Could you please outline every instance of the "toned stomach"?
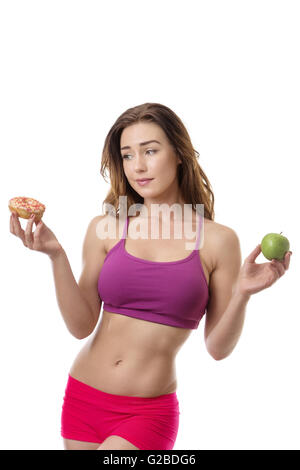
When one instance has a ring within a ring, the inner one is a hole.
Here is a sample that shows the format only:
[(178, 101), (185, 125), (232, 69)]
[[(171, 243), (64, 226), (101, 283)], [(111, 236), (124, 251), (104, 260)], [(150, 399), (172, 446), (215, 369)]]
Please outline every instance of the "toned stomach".
[(72, 377), (104, 392), (119, 395), (146, 397), (152, 397), (175, 392), (177, 387), (175, 364), (175, 357), (180, 348), (190, 334), (192, 330), (154, 323), (130, 317), (109, 312), (103, 310), (102, 318), (94, 334), (88, 340), (77, 356), (69, 372)]

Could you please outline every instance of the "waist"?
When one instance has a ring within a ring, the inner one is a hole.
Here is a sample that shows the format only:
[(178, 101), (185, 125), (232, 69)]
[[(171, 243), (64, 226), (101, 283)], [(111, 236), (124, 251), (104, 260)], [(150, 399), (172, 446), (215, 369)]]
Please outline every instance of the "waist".
[(76, 358), (69, 373), (74, 378), (106, 393), (127, 396), (152, 397), (158, 396), (175, 392), (177, 387), (175, 364), (174, 360), (167, 356), (154, 355), (147, 357), (137, 352), (127, 351), (127, 354), (118, 353), (111, 351), (107, 351), (107, 355), (102, 353), (98, 350), (91, 350), (86, 344)]
[(176, 391), (166, 394), (162, 394), (152, 397), (130, 396), (108, 393), (91, 386), (86, 383), (75, 379), (69, 372), (67, 388), (77, 391), (77, 395), (80, 394), (85, 396), (85, 400), (88, 394), (96, 402), (100, 400), (102, 404), (108, 409), (115, 405), (122, 405), (126, 406), (128, 412), (128, 406), (133, 405), (153, 405), (163, 407), (161, 406), (169, 407), (170, 404), (174, 404), (178, 405), (178, 400)]

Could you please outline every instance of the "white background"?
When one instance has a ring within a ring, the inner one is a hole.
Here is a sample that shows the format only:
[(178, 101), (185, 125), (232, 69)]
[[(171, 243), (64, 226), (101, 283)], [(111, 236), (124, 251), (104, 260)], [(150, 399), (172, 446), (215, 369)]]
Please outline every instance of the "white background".
[[(177, 355), (178, 398), (180, 403), (180, 425), (175, 449), (299, 449), (299, 357), (299, 266), (297, 248), (300, 233), (296, 202), (299, 198), (298, 170), (300, 117), (299, 72), (300, 15), (298, 1), (194, 1), (124, 1), (8, 0), (0, 3), (1, 85), (1, 186), (1, 348), (0, 445), (2, 449), (63, 449), (59, 420), (69, 367), (86, 340), (78, 341), (67, 330), (57, 304), (50, 260), (46, 255), (28, 250), (9, 230), (8, 199), (17, 196), (31, 196), (47, 204), (44, 221), (54, 232), (66, 250), (76, 281), (81, 274), (81, 249), (87, 226), (91, 218), (102, 213), (102, 202), (109, 188), (99, 173), (105, 137), (118, 116), (130, 107), (147, 102), (159, 102), (173, 109), (183, 121), (200, 156), (200, 164), (211, 182), (215, 197), (215, 221), (233, 228), (239, 236), (244, 260), (268, 232), (281, 232), (288, 237), (293, 253), (289, 270), (273, 286), (251, 297), (241, 338), (231, 355), (222, 361), (215, 361), (207, 352), (204, 341), (204, 318)], [(267, 261), (261, 253), (256, 262)]]

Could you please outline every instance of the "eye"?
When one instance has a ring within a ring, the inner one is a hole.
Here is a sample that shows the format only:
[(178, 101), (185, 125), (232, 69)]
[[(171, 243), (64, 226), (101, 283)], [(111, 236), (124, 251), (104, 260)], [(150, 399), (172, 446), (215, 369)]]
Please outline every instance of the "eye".
[[(148, 153), (146, 152), (151, 152), (155, 153), (158, 151), (153, 149), (149, 149), (145, 152)], [(126, 154), (122, 156), (122, 159), (129, 159), (127, 157), (131, 155), (128, 154)]]

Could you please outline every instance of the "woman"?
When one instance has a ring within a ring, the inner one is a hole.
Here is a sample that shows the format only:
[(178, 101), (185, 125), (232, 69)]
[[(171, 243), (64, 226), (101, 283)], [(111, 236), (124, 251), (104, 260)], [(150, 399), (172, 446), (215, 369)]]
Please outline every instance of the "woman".
[[(53, 233), (42, 221), (37, 224), (36, 231), (32, 232), (33, 220), (29, 220), (25, 232), (21, 229), (18, 218), (11, 214), (11, 232), (21, 238), (26, 247), (48, 254), (51, 259), (58, 303), (68, 329), (76, 338), (83, 339), (94, 333), (85, 344), (71, 367), (65, 392), (61, 422), (61, 430), (65, 449), (173, 449), (178, 431), (180, 410), (176, 392), (175, 356), (205, 313), (205, 342), (208, 351), (216, 361), (227, 357), (235, 347), (242, 330), (246, 306), (251, 295), (271, 286), (289, 268), (290, 252), (281, 260), (256, 265), (255, 260), (261, 250), (259, 244), (248, 257), (242, 267), (239, 240), (233, 229), (214, 222), (214, 197), (208, 179), (197, 161), (198, 154), (193, 148), (187, 131), (178, 116), (167, 107), (156, 103), (147, 103), (127, 110), (118, 118), (106, 137), (102, 158), (101, 173), (105, 180), (105, 170), (109, 171), (111, 188), (104, 202), (117, 211), (114, 219), (108, 214), (94, 217), (89, 224), (83, 246), (83, 269), (79, 282), (75, 280), (65, 252)], [(160, 231), (156, 239), (151, 236), (151, 223), (166, 222), (166, 217), (155, 214), (154, 204), (183, 208), (191, 204), (191, 217), (193, 232), (196, 236), (188, 251), (186, 247), (187, 237), (174, 238), (178, 228), (185, 234), (180, 217), (170, 217), (171, 236), (167, 240)], [(116, 232), (108, 237), (99, 236), (103, 223), (116, 222)], [(127, 196), (127, 213), (122, 220), (119, 202), (121, 196)], [(136, 226), (144, 227), (144, 238), (130, 237)], [(142, 209), (138, 215), (130, 208), (139, 204)], [(195, 209), (203, 203), (204, 217)], [(98, 325), (102, 303), (104, 301), (102, 318)], [(138, 182), (144, 178), (150, 178), (147, 183)]]

